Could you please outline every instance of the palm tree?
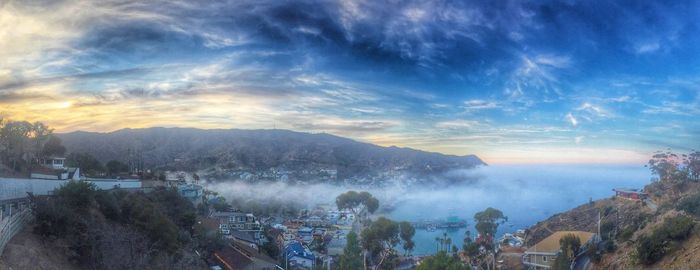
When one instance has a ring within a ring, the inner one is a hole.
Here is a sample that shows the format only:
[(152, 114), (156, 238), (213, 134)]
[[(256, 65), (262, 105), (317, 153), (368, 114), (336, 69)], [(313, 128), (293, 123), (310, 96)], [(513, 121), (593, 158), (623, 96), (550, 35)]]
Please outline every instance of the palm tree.
[(440, 242), (441, 244), (441, 238), (437, 237), (435, 238), (436, 244), (436, 253), (440, 252), (439, 251), (439, 247), (438, 246)]

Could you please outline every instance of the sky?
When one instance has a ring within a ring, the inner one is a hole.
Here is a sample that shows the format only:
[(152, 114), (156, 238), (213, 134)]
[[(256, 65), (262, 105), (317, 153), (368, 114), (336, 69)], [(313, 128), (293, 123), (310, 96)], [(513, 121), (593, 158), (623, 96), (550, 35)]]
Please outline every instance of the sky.
[(329, 1), (181, 1), (79, 0), (63, 1), (0, 1), (0, 116), (14, 120), (42, 121), (61, 133), (79, 130), (107, 132), (124, 128), (165, 127), (284, 129), (316, 133), (324, 132), (386, 146), (394, 145), (457, 155), (476, 154), (488, 163), (644, 163), (654, 151), (667, 149), (682, 152), (700, 148), (700, 20), (700, 2), (696, 1)]

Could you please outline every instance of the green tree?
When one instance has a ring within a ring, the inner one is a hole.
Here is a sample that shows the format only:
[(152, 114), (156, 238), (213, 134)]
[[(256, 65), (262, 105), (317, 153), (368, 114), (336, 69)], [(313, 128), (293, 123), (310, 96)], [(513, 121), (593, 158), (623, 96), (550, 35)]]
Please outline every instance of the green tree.
[(470, 257), (470, 258), (474, 258), (479, 255), (479, 245), (472, 240), (471, 236), (471, 232), (466, 230), (465, 235), (463, 242), (463, 249), (466, 255)]
[(440, 251), (435, 255), (424, 259), (416, 269), (417, 270), (468, 270), (471, 268), (468, 266), (463, 264), (459, 259), (449, 255), (444, 251)]
[(402, 239), (400, 236), (400, 224), (384, 217), (380, 217), (361, 232), (362, 247), (369, 252), (369, 260), (378, 268), (389, 266), (382, 264), (386, 261), (395, 261), (386, 259), (396, 256), (396, 252), (395, 247), (400, 243)]
[(484, 239), (492, 239), (487, 243), (482, 243), (486, 248), (488, 250), (492, 249), (493, 245), (493, 239), (496, 234), (498, 226), (503, 223), (507, 221), (507, 217), (499, 210), (494, 208), (489, 207), (483, 211), (478, 212), (474, 215), (475, 225), (476, 230), (479, 232)]
[(263, 230), (264, 234), (265, 237), (267, 241), (261, 246), (261, 249), (269, 256), (273, 258), (277, 258), (280, 254), (281, 251), (276, 243), (275, 238), (275, 229), (270, 226), (271, 225), (266, 225)]
[(340, 257), (338, 266), (338, 270), (353, 270), (362, 269), (363, 263), (362, 249), (356, 233), (352, 232), (349, 232), (346, 239), (347, 241), (343, 254)]
[(100, 174), (104, 172), (104, 168), (100, 162), (96, 158), (89, 154), (85, 153), (72, 153), (67, 156), (66, 161), (66, 165), (70, 167), (76, 167), (80, 168), (82, 173), (89, 175), (95, 175)]
[(55, 190), (55, 195), (64, 202), (70, 207), (84, 213), (91, 207), (95, 197), (96, 189), (95, 185), (93, 183), (82, 181), (70, 181), (64, 185), (60, 188)]
[(62, 145), (62, 143), (61, 139), (55, 136), (50, 136), (49, 138), (43, 146), (42, 155), (42, 157), (58, 156), (62, 156), (65, 154), (66, 150), (65, 146)]
[(580, 250), (581, 244), (580, 238), (578, 236), (571, 234), (567, 234), (560, 239), (560, 243), (561, 253), (559, 257), (563, 258), (569, 266), (573, 259)]
[(227, 203), (226, 199), (224, 197), (220, 196), (217, 197), (211, 200), (211, 206), (217, 211), (228, 211), (232, 209), (233, 208), (231, 204)]
[(356, 215), (360, 213), (363, 209), (368, 211), (370, 213), (374, 213), (378, 209), (379, 205), (379, 201), (375, 198), (368, 192), (364, 191), (359, 193), (355, 191), (350, 191), (340, 194), (336, 199), (336, 204), (338, 209), (342, 210), (346, 209), (352, 211)]
[(681, 158), (676, 154), (672, 152), (669, 151), (665, 152), (656, 152), (649, 161), (647, 165), (650, 169), (653, 174), (658, 176), (661, 182), (680, 182), (684, 181), (687, 176), (683, 171), (679, 169)]
[(700, 181), (700, 151), (698, 151), (692, 150), (686, 157), (684, 161), (684, 164), (688, 174), (689, 179), (693, 180), (694, 181)]
[(32, 124), (31, 131), (29, 135), (29, 138), (31, 142), (31, 147), (32, 159), (37, 163), (43, 156), (43, 152), (44, 146), (51, 136), (53, 130), (44, 124), (40, 122), (36, 122)]
[(111, 160), (105, 165), (107, 172), (108, 175), (114, 175), (122, 173), (125, 173), (129, 171), (129, 166), (126, 164), (122, 162), (115, 160)]
[(24, 121), (20, 122), (14, 121), (8, 121), (3, 124), (2, 129), (0, 129), (0, 143), (2, 143), (3, 155), (3, 162), (11, 167), (13, 170), (18, 171), (26, 162), (24, 158), (27, 155), (30, 144), (30, 135), (32, 132), (34, 127), (31, 123)]
[(404, 221), (399, 223), (400, 233), (400, 237), (403, 242), (403, 248), (405, 252), (405, 255), (410, 255), (412, 252), (415, 246), (415, 244), (412, 239), (415, 234), (415, 229), (412, 225), (411, 223)]

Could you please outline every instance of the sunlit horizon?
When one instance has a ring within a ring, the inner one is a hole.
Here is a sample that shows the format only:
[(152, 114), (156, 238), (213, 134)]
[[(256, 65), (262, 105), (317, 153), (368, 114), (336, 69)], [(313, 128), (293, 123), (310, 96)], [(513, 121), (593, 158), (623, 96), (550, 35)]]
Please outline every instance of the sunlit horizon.
[(477, 155), (489, 164), (577, 163), (588, 164), (644, 164), (654, 151), (669, 149), (683, 153), (700, 148), (700, 72), (699, 29), (697, 20), (683, 11), (698, 9), (697, 3), (655, 5), (575, 2), (558, 5), (550, 2), (484, 3), (422, 1), (393, 4), (369, 1), (308, 2), (248, 1), (203, 5), (182, 1), (60, 1), (52, 3), (9, 1), (0, 4), (0, 114), (5, 119), (45, 122), (59, 133), (77, 131), (108, 132), (125, 128), (190, 127), (209, 129), (284, 129), (313, 133), (327, 133), (384, 146), (396, 146), (455, 155)]

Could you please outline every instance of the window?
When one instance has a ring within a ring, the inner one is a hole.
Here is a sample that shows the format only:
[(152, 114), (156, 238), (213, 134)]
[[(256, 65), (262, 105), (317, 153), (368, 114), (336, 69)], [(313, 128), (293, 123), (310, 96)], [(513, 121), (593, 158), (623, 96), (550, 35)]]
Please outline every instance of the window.
[(547, 256), (543, 256), (543, 262), (547, 262)]

